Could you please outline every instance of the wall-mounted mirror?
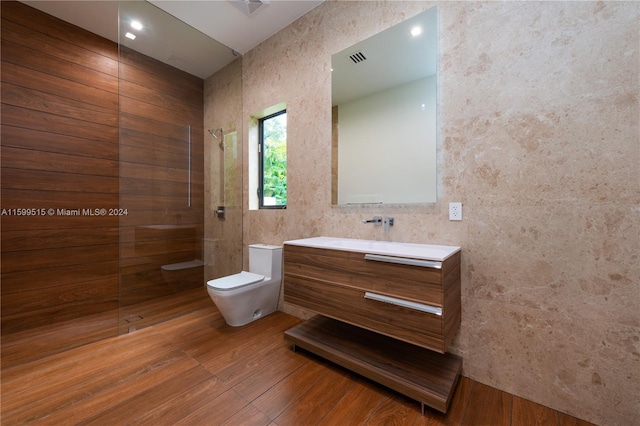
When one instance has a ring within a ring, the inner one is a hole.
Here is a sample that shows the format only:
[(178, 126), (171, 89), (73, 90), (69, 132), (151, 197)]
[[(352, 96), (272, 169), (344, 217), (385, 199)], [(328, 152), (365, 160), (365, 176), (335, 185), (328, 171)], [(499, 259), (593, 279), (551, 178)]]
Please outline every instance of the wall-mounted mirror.
[(367, 39), (332, 56), (332, 113), (333, 119), (332, 204), (349, 204), (382, 203), (386, 204), (431, 203), (436, 201), (437, 176), (436, 171), (437, 123), (437, 11), (434, 7)]

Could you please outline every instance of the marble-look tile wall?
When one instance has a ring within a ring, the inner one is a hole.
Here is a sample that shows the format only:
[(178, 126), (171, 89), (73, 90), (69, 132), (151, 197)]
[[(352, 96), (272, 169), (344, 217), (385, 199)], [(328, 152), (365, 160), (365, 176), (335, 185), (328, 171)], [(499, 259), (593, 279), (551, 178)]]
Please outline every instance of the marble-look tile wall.
[[(637, 394), (640, 381), (640, 141), (639, 132), (640, 2), (439, 2), (440, 27), (439, 102), (439, 198), (437, 204), (420, 206), (343, 207), (331, 206), (331, 54), (432, 6), (434, 2), (374, 2), (328, 1), (243, 56), (243, 118), (279, 102), (288, 102), (288, 209), (250, 212), (247, 208), (247, 167), (244, 163), (244, 245), (256, 242), (279, 244), (286, 240), (319, 235), (455, 245), (463, 247), (463, 296), (462, 325), (453, 350), (464, 357), (464, 374), (479, 381), (598, 424), (637, 424), (640, 418)], [(396, 222), (390, 233), (359, 223), (373, 214), (395, 216)], [(448, 221), (448, 202), (462, 201), (464, 221)]]

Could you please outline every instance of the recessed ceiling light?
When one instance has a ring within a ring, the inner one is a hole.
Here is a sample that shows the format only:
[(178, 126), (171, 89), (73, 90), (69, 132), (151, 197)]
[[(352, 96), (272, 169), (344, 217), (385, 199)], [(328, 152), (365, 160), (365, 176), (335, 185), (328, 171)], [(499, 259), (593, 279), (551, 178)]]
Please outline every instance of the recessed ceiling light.
[(130, 26), (134, 29), (140, 31), (138, 30), (142, 30), (143, 26), (139, 21), (135, 20), (133, 20), (132, 22), (131, 20)]
[(422, 33), (422, 28), (420, 27), (413, 27), (410, 32), (413, 37), (416, 37)]
[(136, 36), (133, 34), (129, 32), (128, 31), (125, 35), (125, 37), (126, 37), (132, 40), (135, 40)]

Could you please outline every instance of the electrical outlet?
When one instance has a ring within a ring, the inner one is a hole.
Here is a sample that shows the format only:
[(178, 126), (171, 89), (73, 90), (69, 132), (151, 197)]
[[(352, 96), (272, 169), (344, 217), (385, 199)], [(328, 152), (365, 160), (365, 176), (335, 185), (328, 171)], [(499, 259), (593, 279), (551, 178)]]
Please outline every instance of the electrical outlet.
[(461, 221), (462, 219), (462, 203), (460, 202), (453, 202), (449, 203), (449, 220), (454, 221)]

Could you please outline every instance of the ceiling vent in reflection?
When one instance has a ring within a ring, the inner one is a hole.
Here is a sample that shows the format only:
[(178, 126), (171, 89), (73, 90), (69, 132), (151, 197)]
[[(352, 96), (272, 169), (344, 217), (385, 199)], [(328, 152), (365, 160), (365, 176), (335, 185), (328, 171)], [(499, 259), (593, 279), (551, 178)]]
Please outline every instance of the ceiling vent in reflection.
[(363, 52), (361, 50), (350, 55), (349, 57), (355, 64), (360, 63), (366, 60), (367, 59)]
[(248, 16), (250, 16), (256, 12), (262, 6), (268, 4), (268, 0), (229, 0), (231, 3), (242, 11)]

